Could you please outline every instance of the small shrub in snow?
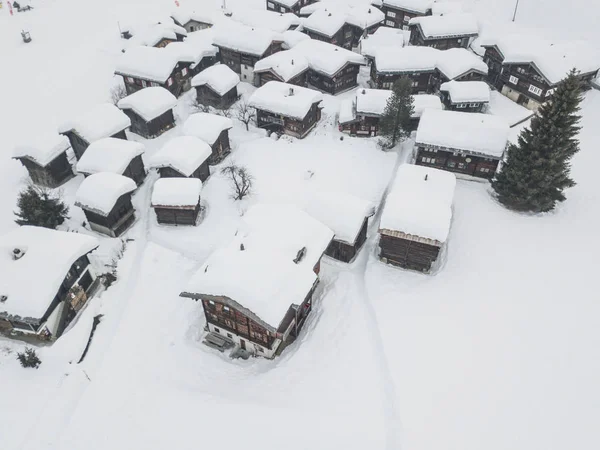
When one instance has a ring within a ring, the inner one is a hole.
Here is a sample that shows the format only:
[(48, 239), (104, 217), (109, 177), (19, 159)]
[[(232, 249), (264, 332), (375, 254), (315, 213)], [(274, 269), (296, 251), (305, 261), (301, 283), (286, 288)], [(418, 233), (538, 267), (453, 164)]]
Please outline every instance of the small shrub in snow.
[(28, 185), (25, 190), (19, 193), (17, 203), (18, 211), (15, 212), (16, 218), (15, 222), (20, 225), (28, 225), (39, 226), (54, 229), (68, 218), (68, 208), (62, 201), (60, 195), (53, 195), (50, 190), (32, 185)]
[(245, 167), (231, 164), (221, 169), (221, 173), (231, 180), (233, 191), (232, 196), (234, 200), (240, 200), (242, 199), (251, 193), (253, 178)]
[(113, 87), (110, 94), (112, 103), (116, 106), (119, 101), (124, 98), (128, 95), (124, 85), (120, 84), (118, 84)]
[(22, 367), (27, 368), (38, 368), (41, 363), (41, 361), (37, 355), (34, 349), (26, 347), (24, 352), (18, 352), (17, 357)]
[(256, 117), (255, 109), (248, 104), (244, 99), (236, 105), (235, 110), (235, 117), (243, 123), (245, 124), (247, 132), (249, 130), (249, 125), (252, 120)]

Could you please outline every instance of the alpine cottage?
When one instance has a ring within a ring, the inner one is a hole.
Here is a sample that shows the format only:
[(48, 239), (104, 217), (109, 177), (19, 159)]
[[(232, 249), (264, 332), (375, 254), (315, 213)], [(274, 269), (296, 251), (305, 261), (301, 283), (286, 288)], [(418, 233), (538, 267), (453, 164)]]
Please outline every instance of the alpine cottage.
[(212, 37), (213, 33), (210, 29), (206, 31), (196, 32), (183, 42), (177, 42), (171, 44), (165, 48), (167, 53), (172, 55), (177, 62), (181, 73), (181, 83), (185, 92), (191, 88), (191, 78), (203, 70), (215, 64), (218, 59), (218, 48), (212, 44)]
[(258, 61), (255, 65), (254, 71), (258, 79), (257, 85), (261, 86), (270, 81), (278, 81), (294, 85), (306, 87), (308, 82), (309, 61), (302, 53), (292, 49), (276, 53)]
[(171, 43), (179, 41), (181, 43), (187, 35), (187, 31), (182, 27), (176, 24), (171, 20), (167, 18), (167, 21), (152, 24), (135, 31), (132, 41), (137, 45), (159, 48), (163, 48)]
[(229, 154), (231, 149), (229, 137), (229, 131), (233, 126), (233, 120), (219, 115), (207, 113), (196, 113), (189, 116), (183, 125), (183, 134), (187, 136), (193, 136), (199, 138), (208, 144), (211, 149), (211, 154), (207, 162), (212, 165), (219, 163)]
[(192, 78), (192, 85), (196, 90), (196, 95), (198, 103), (204, 105), (211, 106), (218, 109), (229, 109), (238, 98), (237, 86), (240, 81), (240, 76), (236, 73), (225, 64), (218, 64), (204, 70)]
[(401, 48), (405, 46), (405, 35), (403, 31), (399, 29), (381, 26), (371, 35), (364, 36), (359, 43), (359, 51), (367, 60), (369, 64), (373, 62), (377, 50), (388, 47), (396, 48)]
[(381, 218), (379, 233), (380, 258), (383, 262), (404, 268), (429, 273), (448, 237), (452, 215), (452, 203), (457, 179), (453, 174), (428, 167), (403, 164), (399, 168), (385, 204)]
[(67, 136), (77, 159), (80, 159), (90, 144), (102, 138), (111, 137), (126, 140), (127, 138), (125, 131), (131, 124), (129, 117), (113, 104), (105, 103), (96, 106), (69, 122), (64, 123), (59, 129), (59, 133)]
[(176, 25), (184, 28), (189, 33), (210, 28), (221, 18), (225, 16), (222, 11), (216, 9), (212, 10), (206, 7), (198, 8), (188, 8), (179, 6), (172, 11), (171, 16)]
[(53, 340), (61, 336), (67, 327), (87, 303), (95, 288), (95, 276), (87, 256), (99, 245), (96, 238), (77, 233), (58, 231), (40, 227), (22, 226), (0, 237), (0, 270), (2, 277), (0, 284), (0, 333), (8, 335), (25, 335), (45, 340)]
[(137, 188), (135, 183), (131, 178), (112, 173), (102, 172), (91, 175), (84, 180), (77, 191), (75, 205), (82, 208), (92, 230), (113, 237), (117, 237), (123, 234), (135, 221), (134, 209), (131, 200), (131, 193)]
[(96, 173), (107, 172), (125, 176), (133, 180), (138, 186), (144, 181), (146, 174), (142, 158), (145, 148), (143, 144), (136, 142), (112, 138), (105, 138), (96, 141), (88, 147), (85, 153), (77, 163), (77, 171), (87, 177), (88, 176)]
[(487, 83), (482, 81), (449, 81), (440, 85), (440, 96), (443, 103), (447, 109), (465, 112), (481, 112), (485, 106), (489, 104), (490, 98), (490, 89)]
[(320, 104), (322, 100), (322, 94), (314, 90), (275, 81), (271, 81), (255, 91), (249, 99), (249, 105), (255, 108), (257, 112), (256, 121), (258, 127), (300, 138), (304, 138), (314, 127), (321, 117), (321, 111)]
[(341, 9), (335, 8), (324, 8), (315, 10), (303, 23), (302, 31), (308, 35), (311, 39), (321, 41), (350, 50), (352, 48), (353, 32), (346, 24), (346, 15)]
[(305, 6), (314, 3), (319, 0), (266, 0), (266, 9), (270, 11), (278, 12), (283, 13), (293, 13), (297, 15), (300, 13), (300, 9)]
[(415, 140), (416, 154), (416, 164), (432, 167), (475, 177), (489, 179), (493, 178), (504, 153), (508, 142), (509, 128), (505, 119), (499, 116), (477, 113), (467, 113), (451, 111), (425, 110), (420, 121)]
[(190, 136), (180, 136), (170, 140), (160, 149), (154, 154), (150, 160), (149, 166), (158, 170), (161, 178), (181, 177), (184, 178), (196, 178), (205, 181), (210, 175), (209, 165), (208, 160), (211, 155), (211, 148), (207, 143), (196, 137)]
[(443, 50), (453, 48), (467, 48), (472, 40), (478, 36), (479, 31), (479, 27), (475, 16), (469, 13), (452, 13), (448, 14), (414, 18), (409, 21), (410, 33), (410, 44), (416, 46), (424, 46), (431, 47)]
[(175, 126), (175, 121), (173, 113), (173, 109), (177, 103), (177, 99), (173, 94), (163, 87), (153, 86), (138, 91), (120, 100), (117, 105), (129, 118), (131, 122), (131, 126), (130, 131), (148, 139), (157, 137)]
[(196, 178), (161, 178), (154, 183), (152, 194), (151, 205), (155, 212), (158, 224), (193, 226), (197, 225), (199, 214), (201, 209), (200, 202), (200, 195), (202, 187), (202, 181)]
[(230, 345), (234, 345), (245, 352), (269, 358), (279, 355), (287, 345), (295, 340), (312, 308), (312, 297), (319, 280), (320, 261), (333, 236), (331, 230), (298, 208), (288, 205), (269, 205), (259, 204), (250, 208), (244, 216), (242, 226), (231, 243), (213, 252), (206, 262), (191, 279), (181, 296), (201, 301), (206, 318), (208, 335), (205, 342), (221, 349)]
[(383, 23), (385, 17), (382, 11), (371, 5), (365, 4), (350, 7), (346, 15), (346, 34), (349, 30), (352, 34), (350, 48), (354, 48), (358, 46), (361, 38), (368, 35), (375, 33)]
[(73, 171), (67, 157), (66, 151), (70, 148), (70, 143), (66, 136), (55, 133), (37, 134), (28, 141), (22, 143), (16, 146), (13, 152), (13, 158), (19, 160), (27, 170), (32, 181), (38, 185), (51, 188), (55, 188), (61, 185), (74, 176)]
[(385, 26), (405, 30), (409, 30), (409, 21), (414, 18), (431, 14), (433, 0), (374, 0), (372, 3), (379, 6), (385, 15)]

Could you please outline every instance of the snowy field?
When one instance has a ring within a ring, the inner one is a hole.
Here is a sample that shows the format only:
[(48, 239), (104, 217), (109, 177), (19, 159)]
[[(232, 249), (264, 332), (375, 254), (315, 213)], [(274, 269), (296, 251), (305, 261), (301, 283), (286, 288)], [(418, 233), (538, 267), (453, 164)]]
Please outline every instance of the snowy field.
[[(509, 212), (491, 200), (488, 184), (458, 181), (450, 239), (440, 271), (432, 277), (387, 267), (378, 261), (376, 235), (379, 212), (372, 221), (367, 244), (350, 266), (325, 259), (312, 313), (299, 339), (276, 360), (233, 360), (200, 344), (204, 320), (200, 304), (177, 296), (190, 277), (214, 249), (230, 240), (244, 211), (255, 202), (296, 201), (305, 188), (345, 191), (375, 203), (383, 199), (396, 166), (410, 157), (410, 141), (395, 153), (381, 153), (373, 139), (340, 138), (335, 118), (340, 102), (353, 94), (324, 98), (323, 120), (304, 141), (284, 137), (276, 142), (238, 122), (230, 135), (233, 147), (231, 159), (248, 167), (256, 179), (253, 196), (242, 202), (233, 202), (225, 179), (215, 172), (205, 184), (202, 196), (207, 208), (203, 222), (193, 230), (158, 226), (148, 203), (155, 175), (150, 175), (134, 196), (138, 220), (126, 237), (130, 240), (118, 265), (118, 282), (92, 301), (73, 328), (52, 346), (39, 349), (42, 364), (38, 370), (22, 370), (14, 355), (24, 344), (0, 338), (0, 447), (4, 450), (66, 450), (240, 448), (290, 449), (519, 450), (599, 449), (600, 445), (600, 307), (593, 283), (598, 267), (600, 208), (597, 169), (600, 165), (600, 91), (590, 91), (584, 101), (580, 152), (573, 161), (573, 177), (578, 185), (567, 192), (568, 200), (553, 213), (533, 217)], [(63, 120), (109, 98), (115, 61), (121, 50), (117, 21), (169, 12), (174, 3), (166, 0), (32, 0), (35, 10), (9, 17), (5, 1), (0, 20), (0, 234), (12, 229), (16, 196), (27, 181), (27, 171), (9, 157), (16, 142), (39, 129), (54, 129)], [(588, 0), (571, 0), (567, 9), (560, 0), (521, 0), (518, 22), (572, 38), (600, 42), (596, 20), (600, 7)], [(481, 19), (495, 24), (512, 16), (513, 0), (466, 0)], [(83, 213), (72, 205), (81, 175), (66, 183), (62, 192), (72, 211), (66, 228), (82, 232)], [(110, 264), (121, 247), (121, 240), (102, 238), (95, 266)], [(520, 121), (524, 111), (502, 97), (492, 100), (491, 113)], [(146, 160), (167, 141), (181, 133), (179, 126), (152, 142), (128, 135), (146, 144)], [(84, 362), (78, 363), (96, 314), (104, 314)], [(176, 112), (178, 126), (190, 115), (190, 93), (180, 99)], [(265, 7), (262, 0), (227, 0), (228, 7)], [(33, 43), (24, 45), (19, 35), (24, 27), (32, 33)], [(246, 84), (242, 89), (247, 97), (254, 89)]]

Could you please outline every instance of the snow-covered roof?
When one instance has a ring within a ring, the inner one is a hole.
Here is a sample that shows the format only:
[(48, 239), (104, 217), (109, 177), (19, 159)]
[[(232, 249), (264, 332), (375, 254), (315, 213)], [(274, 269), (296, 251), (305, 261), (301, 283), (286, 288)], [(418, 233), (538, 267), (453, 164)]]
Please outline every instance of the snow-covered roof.
[(299, 43), (305, 40), (309, 40), (311, 38), (306, 34), (296, 30), (289, 30), (282, 33), (283, 45), (281, 46), (285, 49), (290, 49), (294, 47)]
[(467, 103), (472, 102), (485, 103), (489, 103), (490, 99), (490, 89), (487, 83), (480, 81), (452, 81), (442, 83), (440, 87), (440, 91), (447, 92), (449, 95), (452, 103)]
[(313, 104), (320, 102), (323, 97), (321, 93), (314, 90), (302, 87), (276, 81), (270, 81), (255, 91), (249, 99), (249, 105), (258, 109), (265, 110), (277, 114), (301, 120), (306, 116)]
[(326, 8), (322, 9), (318, 9), (305, 20), (303, 24), (303, 29), (323, 35), (331, 38), (334, 35), (343, 27), (346, 22), (346, 14), (339, 10), (331, 8)]
[(256, 73), (269, 70), (273, 71), (276, 75), (280, 77), (282, 81), (287, 82), (309, 69), (309, 63), (307, 58), (300, 52), (292, 50), (278, 52), (258, 61), (253, 68)]
[(289, 13), (280, 13), (266, 10), (243, 8), (233, 10), (231, 18), (232, 19), (250, 27), (268, 29), (278, 33), (282, 33), (293, 27), (297, 27), (300, 23), (299, 19), (295, 14)]
[(238, 85), (240, 81), (240, 76), (225, 64), (218, 64), (208, 67), (199, 73), (192, 78), (192, 86), (195, 87), (206, 85), (212, 90), (221, 96), (223, 96)]
[(360, 42), (360, 51), (363, 56), (374, 57), (377, 50), (385, 47), (402, 48), (405, 43), (405, 36), (404, 31), (400, 29), (381, 26), (374, 33), (363, 38)]
[(349, 8), (345, 21), (349, 24), (355, 26), (364, 30), (368, 28), (384, 21), (385, 17), (384, 13), (374, 6), (369, 4), (362, 4)]
[[(164, 48), (165, 51), (173, 56), (177, 62), (182, 62), (191, 63), (190, 67), (194, 68), (198, 64), (206, 57), (215, 57), (218, 52), (218, 48), (212, 45), (212, 38), (208, 39), (202, 39), (197, 37), (192, 39), (189, 38), (182, 42), (175, 42), (171, 43)], [(212, 30), (205, 30), (210, 32)]]
[(350, 63), (363, 65), (367, 64), (365, 58), (361, 55), (343, 48), (326, 42), (311, 39), (298, 43), (292, 50), (301, 54), (308, 60), (310, 69), (323, 74), (330, 76), (334, 75), (345, 66)]
[(158, 168), (169, 167), (179, 172), (187, 177), (193, 174), (212, 154), (212, 149), (208, 144), (199, 138), (194, 136), (178, 136), (169, 141), (153, 155), (148, 165), (153, 168)]
[(297, 4), (300, 0), (274, 0), (275, 3), (280, 4), (289, 8), (291, 8)]
[[(375, 116), (380, 116), (384, 113), (388, 100), (393, 94), (391, 90), (369, 89), (359, 88), (356, 92), (356, 96), (354, 100), (343, 102), (340, 109), (339, 122), (344, 123), (349, 122), (355, 119), (355, 114)], [(421, 116), (422, 112), (427, 108), (431, 108), (441, 110), (443, 107), (439, 97), (437, 95), (425, 94), (412, 95), (414, 110), (412, 116), (416, 118)]]
[(422, 14), (426, 14), (426, 12), (432, 8), (433, 0), (383, 0), (382, 4), (386, 6), (406, 11), (414, 12)]
[(31, 160), (42, 167), (46, 166), (70, 147), (70, 142), (66, 136), (53, 132), (45, 132), (40, 134), (36, 133), (14, 147), (13, 154), (13, 158), (26, 158)]
[(357, 114), (380, 116), (384, 113), (388, 100), (392, 96), (393, 92), (391, 90), (369, 89), (364, 89), (358, 88), (356, 96), (356, 110)]
[(211, 25), (215, 24), (220, 18), (224, 17), (222, 10), (206, 8), (205, 6), (197, 8), (192, 8), (181, 6), (180, 7), (174, 8), (171, 13), (171, 17), (178, 23), (184, 26), (191, 21), (194, 21)]
[(116, 65), (115, 73), (125, 76), (129, 76), (157, 82), (160, 83), (165, 83), (172, 73), (178, 63), (178, 55), (163, 48), (138, 46), (130, 48), (118, 58)]
[(110, 213), (118, 199), (125, 194), (132, 192), (137, 188), (136, 184), (132, 179), (119, 174), (107, 172), (99, 172), (91, 175), (83, 180), (76, 193), (76, 200), (75, 205), (106, 217)]
[(214, 45), (236, 51), (242, 53), (261, 56), (266, 52), (273, 42), (282, 42), (283, 38), (280, 34), (267, 29), (254, 28), (238, 23), (232, 22), (225, 25), (221, 26), (216, 30), (213, 41)]
[(453, 48), (446, 50), (440, 50), (437, 62), (437, 68), (450, 80), (460, 77), (470, 71), (474, 71), (483, 74), (487, 75), (488, 71), (488, 66), (481, 58), (474, 53), (464, 48)]
[(416, 134), (415, 143), (420, 144), (439, 146), (492, 156), (498, 158), (502, 157), (508, 140), (509, 128), (507, 121), (503, 118), (486, 114), (460, 112), (444, 110), (426, 109), (422, 114)]
[(200, 179), (194, 178), (160, 178), (155, 183), (152, 190), (151, 207), (158, 207), (162, 206), (173, 207), (187, 207), (196, 206), (199, 200), (202, 188), (202, 183)]
[(129, 117), (125, 114), (115, 105), (108, 103), (103, 103), (94, 106), (76, 118), (62, 124), (58, 131), (63, 134), (68, 132), (74, 130), (89, 143), (91, 143), (99, 139), (112, 136), (128, 128), (131, 124)]
[[(43, 317), (58, 291), (72, 264), (82, 256), (90, 252), (98, 246), (98, 240), (93, 237), (77, 233), (52, 230), (47, 228), (30, 226), (21, 226), (0, 237), (0, 297), (7, 298), (0, 303), (0, 316), (18, 316), (22, 318), (39, 319)], [(23, 254), (18, 260), (13, 257), (15, 248), (21, 250)]]
[(430, 16), (425, 16), (412, 18), (409, 23), (410, 26), (420, 26), (425, 39), (432, 39), (450, 36), (476, 36), (479, 31), (479, 26), (476, 17), (470, 13), (449, 13), (449, 14)]
[(156, 118), (175, 107), (177, 100), (175, 96), (169, 91), (162, 87), (154, 86), (142, 89), (120, 100), (117, 105), (121, 109), (131, 109), (138, 115), (148, 122)]
[(175, 24), (172, 20), (164, 21), (163, 22), (150, 25), (136, 31), (132, 40), (133, 44), (152, 47), (164, 39), (177, 40), (178, 35), (187, 36), (187, 31), (180, 26)]
[(340, 104), (340, 108), (338, 118), (338, 122), (341, 124), (349, 123), (356, 120), (356, 115), (355, 98), (347, 98), (342, 100)]
[(224, 130), (228, 130), (233, 127), (233, 123), (231, 119), (226, 117), (214, 114), (200, 112), (190, 115), (188, 119), (184, 122), (182, 130), (184, 135), (189, 136), (193, 136), (201, 139), (205, 142), (212, 146)]
[(435, 1), (432, 6), (431, 10), (433, 15), (441, 15), (451, 13), (459, 13), (464, 11), (464, 6), (461, 2), (449, 1)]
[(453, 173), (423, 166), (407, 164), (402, 164), (398, 169), (391, 189), (387, 197), (380, 224), (380, 230), (398, 231), (412, 236), (430, 239), (442, 243), (446, 241), (449, 233), (452, 214), (452, 203), (457, 179)]
[(412, 96), (413, 98), (413, 105), (414, 109), (413, 113), (411, 117), (415, 118), (419, 118), (422, 114), (425, 109), (433, 109), (442, 110), (443, 106), (440, 99), (437, 95), (429, 94), (416, 94)]
[(145, 149), (144, 145), (137, 142), (113, 138), (103, 138), (92, 143), (86, 150), (77, 164), (76, 168), (79, 173), (90, 174), (101, 172), (109, 172), (117, 174), (122, 174), (134, 158), (143, 154)]

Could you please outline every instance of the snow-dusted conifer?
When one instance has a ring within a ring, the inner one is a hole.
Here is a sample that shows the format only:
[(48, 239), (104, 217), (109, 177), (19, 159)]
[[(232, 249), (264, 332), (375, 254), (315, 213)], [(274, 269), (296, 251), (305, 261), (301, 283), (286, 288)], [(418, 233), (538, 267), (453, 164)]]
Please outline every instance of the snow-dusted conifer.
[(406, 77), (402, 77), (395, 81), (392, 87), (392, 95), (388, 101), (384, 112), (379, 123), (379, 133), (382, 138), (380, 145), (385, 148), (392, 148), (402, 139), (407, 137), (410, 133), (410, 120), (414, 110), (414, 101), (412, 95), (412, 83), (410, 79)]
[(25, 190), (19, 193), (17, 203), (18, 211), (15, 212), (16, 218), (15, 222), (20, 225), (28, 225), (39, 226), (54, 229), (59, 225), (63, 223), (68, 216), (69, 208), (64, 204), (59, 196), (54, 196), (49, 190), (32, 185), (29, 185)]

